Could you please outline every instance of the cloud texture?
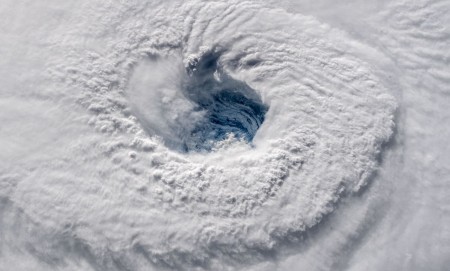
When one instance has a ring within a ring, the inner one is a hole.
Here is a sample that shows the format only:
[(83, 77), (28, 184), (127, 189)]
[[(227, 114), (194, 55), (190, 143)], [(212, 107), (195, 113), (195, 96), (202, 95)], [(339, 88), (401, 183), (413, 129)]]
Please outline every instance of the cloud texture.
[(300, 3), (261, 1), (50, 1), (5, 1), (0, 10), (2, 29), (0, 71), (2, 86), (0, 101), (0, 142), (2, 149), (0, 171), (0, 263), (8, 270), (86, 270), (210, 270), (291, 270), (301, 267), (308, 270), (422, 270), (444, 270), (450, 234), (444, 225), (448, 220), (448, 171), (445, 139), (450, 130), (443, 124), (448, 118), (448, 36), (448, 1), (383, 2), (369, 6), (353, 0), (354, 12), (344, 6), (331, 12), (337, 4), (326, 1)]

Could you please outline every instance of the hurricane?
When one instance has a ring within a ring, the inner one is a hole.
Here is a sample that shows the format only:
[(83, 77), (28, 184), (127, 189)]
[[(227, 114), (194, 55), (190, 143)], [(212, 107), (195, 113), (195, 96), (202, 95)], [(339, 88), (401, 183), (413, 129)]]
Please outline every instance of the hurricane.
[(210, 1), (190, 0), (108, 1), (4, 0), (0, 7), (0, 83), (0, 121), (0, 270), (137, 270), (447, 270), (450, 263), (449, 139), (450, 27), (449, 0), (387, 1), (281, 0)]

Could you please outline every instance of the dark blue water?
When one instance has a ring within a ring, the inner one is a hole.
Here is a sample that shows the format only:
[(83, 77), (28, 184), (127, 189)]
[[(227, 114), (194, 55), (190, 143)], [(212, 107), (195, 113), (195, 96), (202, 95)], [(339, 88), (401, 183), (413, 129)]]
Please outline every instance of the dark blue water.
[(234, 136), (250, 143), (263, 122), (268, 109), (267, 105), (263, 104), (259, 95), (244, 82), (236, 80), (225, 74), (219, 66), (218, 61), (220, 54), (216, 53), (208, 53), (193, 63), (186, 69), (189, 76), (184, 88), (186, 97), (192, 101), (196, 106), (195, 110), (204, 112), (204, 118), (195, 125), (195, 127), (185, 139), (183, 147), (185, 151), (200, 151), (204, 150), (209, 151), (213, 147), (215, 142), (223, 140), (230, 134), (234, 134)]

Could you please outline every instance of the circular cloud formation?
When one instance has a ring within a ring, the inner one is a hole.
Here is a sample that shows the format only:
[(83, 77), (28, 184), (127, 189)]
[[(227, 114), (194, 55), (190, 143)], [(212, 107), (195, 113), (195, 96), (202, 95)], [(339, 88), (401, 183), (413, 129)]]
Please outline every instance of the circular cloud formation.
[[(15, 202), (36, 221), (84, 244), (98, 257), (110, 253), (125, 266), (132, 266), (139, 259), (178, 268), (187, 264), (206, 266), (213, 257), (240, 258), (270, 253), (285, 243), (295, 242), (301, 234), (321, 221), (322, 217), (333, 210), (340, 197), (358, 190), (365, 185), (376, 168), (382, 145), (392, 135), (395, 101), (379, 83), (366, 64), (351, 54), (350, 38), (311, 17), (292, 14), (246, 1), (168, 3), (152, 6), (130, 2), (113, 8), (103, 5), (89, 7), (96, 16), (86, 15), (72, 33), (63, 32), (70, 49), (61, 62), (58, 55), (48, 69), (53, 78), (63, 78), (62, 83), (79, 90), (75, 95), (80, 104), (89, 110), (88, 123), (99, 133), (73, 147), (73, 157), (83, 157), (76, 161), (66, 158), (44, 166), (30, 177), (38, 182), (24, 181), (17, 188)], [(69, 41), (85, 36), (84, 46)], [(62, 33), (56, 32), (50, 38), (59, 39)], [(86, 33), (96, 36), (91, 40)]]

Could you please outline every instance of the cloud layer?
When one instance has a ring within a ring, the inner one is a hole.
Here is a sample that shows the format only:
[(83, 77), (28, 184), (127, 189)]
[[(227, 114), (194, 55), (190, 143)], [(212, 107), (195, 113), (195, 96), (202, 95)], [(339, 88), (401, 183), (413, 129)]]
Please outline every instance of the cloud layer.
[[(423, 168), (424, 144), (417, 141), (428, 121), (425, 112), (445, 110), (444, 101), (431, 98), (431, 89), (444, 98), (448, 73), (444, 68), (448, 60), (443, 45), (448, 36), (440, 24), (444, 12), (436, 13), (446, 2), (422, 2), (410, 7), (401, 1), (367, 10), (361, 8), (349, 17), (371, 14), (364, 21), (371, 32), (366, 33), (353, 24), (311, 4), (297, 4), (282, 1), (279, 7), (259, 1), (220, 1), (206, 2), (194, 1), (129, 1), (122, 3), (104, 1), (48, 2), (43, 3), (6, 1), (1, 11), (3, 25), (10, 25), (1, 36), (5, 58), (0, 63), (4, 91), (0, 97), (2, 126), (0, 142), (5, 147), (0, 168), (1, 261), (6, 267), (21, 262), (24, 269), (87, 270), (211, 269), (243, 268), (292, 270), (292, 266), (302, 266), (311, 270), (384, 268), (382, 251), (366, 264), (357, 260), (396, 235), (390, 224), (395, 213), (380, 211), (387, 206), (419, 204), (424, 201), (389, 195), (408, 190), (405, 176), (417, 178), (414, 167)], [(437, 154), (444, 137), (437, 137), (429, 144)], [(434, 185), (421, 187), (418, 179), (411, 191), (434, 190)], [(427, 261), (411, 260), (409, 267), (423, 267)], [(399, 226), (407, 222), (409, 212), (399, 215)], [(438, 254), (429, 261), (436, 261), (436, 271), (444, 259)], [(370, 236), (374, 232), (383, 236), (378, 243)], [(413, 236), (421, 230), (411, 227), (408, 236)], [(313, 16), (301, 14), (306, 5)], [(432, 171), (428, 178), (430, 184), (437, 178)], [(424, 217), (434, 217), (424, 208)], [(223, 126), (233, 118), (234, 125)], [(445, 202), (445, 191), (438, 198)], [(398, 123), (394, 137), (394, 119)], [(257, 112), (267, 110), (262, 118)]]

